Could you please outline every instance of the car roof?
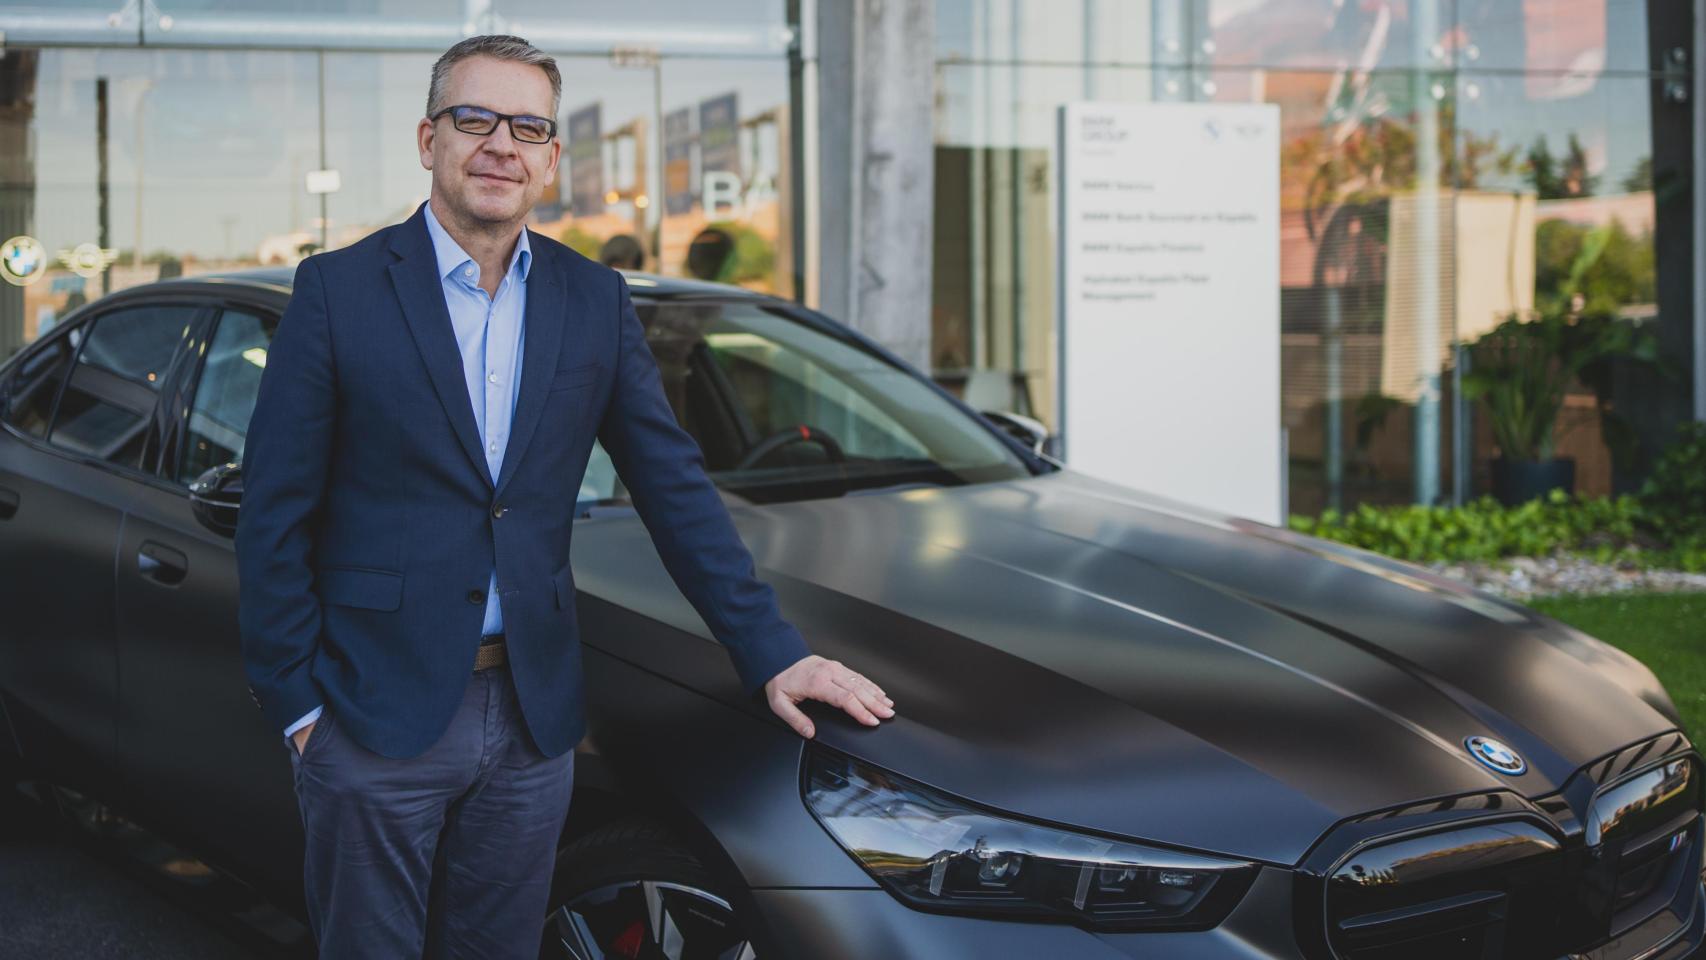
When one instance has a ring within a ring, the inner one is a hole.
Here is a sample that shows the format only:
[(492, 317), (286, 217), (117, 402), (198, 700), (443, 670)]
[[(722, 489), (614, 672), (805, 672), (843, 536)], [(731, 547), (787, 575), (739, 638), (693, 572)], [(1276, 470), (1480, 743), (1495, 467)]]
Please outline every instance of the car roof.
[[(657, 300), (696, 298), (735, 299), (758, 301), (771, 301), (779, 299), (772, 296), (732, 285), (663, 275), (646, 272), (623, 270), (633, 296), (638, 299)], [(211, 282), (273, 288), (287, 292), (291, 289), (296, 268), (292, 266), (269, 266), (175, 278), (163, 282), (182, 283)]]

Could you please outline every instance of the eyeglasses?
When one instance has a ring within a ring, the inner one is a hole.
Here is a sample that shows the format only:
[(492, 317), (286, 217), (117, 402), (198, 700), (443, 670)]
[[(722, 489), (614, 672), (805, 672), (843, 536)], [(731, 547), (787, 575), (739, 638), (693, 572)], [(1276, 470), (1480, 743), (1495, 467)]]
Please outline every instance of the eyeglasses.
[(476, 136), (485, 136), (494, 132), (500, 120), (508, 121), (511, 134), (514, 139), (521, 142), (540, 144), (549, 142), (556, 132), (556, 122), (552, 119), (530, 115), (510, 115), (471, 105), (454, 105), (441, 109), (427, 118), (434, 122), (440, 117), (450, 113), (455, 129)]

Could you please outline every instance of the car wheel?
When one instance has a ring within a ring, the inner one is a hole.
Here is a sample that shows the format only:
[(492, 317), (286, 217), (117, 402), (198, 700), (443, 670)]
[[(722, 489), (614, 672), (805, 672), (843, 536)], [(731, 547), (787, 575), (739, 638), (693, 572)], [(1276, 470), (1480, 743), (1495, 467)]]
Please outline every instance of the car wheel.
[(664, 827), (651, 821), (627, 819), (604, 825), (577, 840), (559, 852), (539, 956), (556, 960), (752, 960), (757, 956), (720, 885), (700, 861)]

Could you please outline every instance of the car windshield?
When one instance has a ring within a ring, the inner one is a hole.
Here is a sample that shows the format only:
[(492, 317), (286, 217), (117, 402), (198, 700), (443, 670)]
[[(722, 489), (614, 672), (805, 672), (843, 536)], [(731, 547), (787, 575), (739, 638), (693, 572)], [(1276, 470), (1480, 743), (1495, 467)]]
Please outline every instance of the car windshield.
[[(680, 423), (700, 445), (711, 480), (734, 499), (765, 503), (838, 496), (905, 485), (957, 485), (1029, 476), (1028, 467), (993, 432), (936, 393), (929, 384), (851, 342), (792, 317), (786, 309), (749, 303), (698, 301), (635, 304), (651, 349), (659, 363), (664, 389)], [(579, 497), (586, 504), (626, 503), (626, 492), (601, 445), (595, 449)]]

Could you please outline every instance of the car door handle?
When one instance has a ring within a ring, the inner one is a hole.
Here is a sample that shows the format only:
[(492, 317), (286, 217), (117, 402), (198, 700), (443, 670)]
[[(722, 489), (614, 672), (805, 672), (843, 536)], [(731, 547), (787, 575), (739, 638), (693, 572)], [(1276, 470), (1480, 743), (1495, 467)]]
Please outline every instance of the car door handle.
[(139, 572), (145, 576), (164, 585), (175, 586), (181, 583), (187, 575), (187, 557), (181, 552), (153, 541), (144, 541), (139, 548), (137, 560)]
[(8, 520), (16, 514), (20, 499), (17, 492), (7, 488), (0, 487), (0, 520)]

